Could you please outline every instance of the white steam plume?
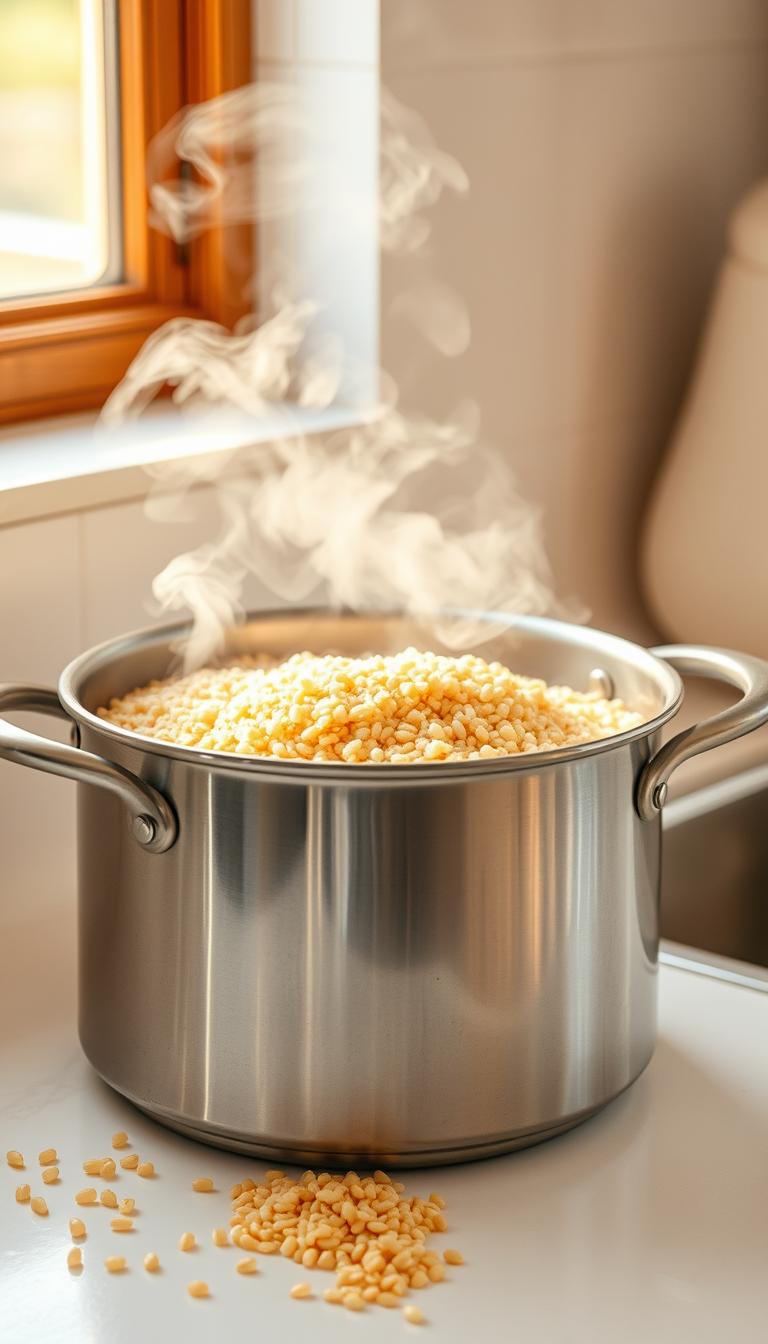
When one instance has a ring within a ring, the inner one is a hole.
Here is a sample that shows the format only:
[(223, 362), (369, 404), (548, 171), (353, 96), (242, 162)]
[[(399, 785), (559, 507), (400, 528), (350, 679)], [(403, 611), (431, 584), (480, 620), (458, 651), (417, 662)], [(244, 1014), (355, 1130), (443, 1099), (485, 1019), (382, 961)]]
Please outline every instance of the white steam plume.
[[(204, 479), (215, 484), (222, 524), (220, 537), (168, 564), (152, 588), (163, 608), (192, 612), (193, 631), (185, 649), (185, 666), (197, 666), (221, 649), (226, 628), (240, 617), (243, 582), (252, 572), (282, 600), (303, 602), (321, 588), (326, 603), (356, 609), (398, 609), (436, 620), (439, 635), (457, 647), (487, 639), (494, 628), (471, 621), (440, 623), (440, 612), (460, 608), (496, 611), (503, 626), (505, 614), (552, 610), (553, 596), (537, 512), (520, 497), (504, 459), (479, 438), (477, 410), (466, 404), (442, 424), (401, 408), (396, 386), (381, 370), (376, 371), (377, 399), (361, 411), (360, 424), (321, 439), (301, 436), (287, 406), (327, 406), (360, 370), (334, 334), (319, 339), (313, 325), (319, 308), (315, 296), (293, 292), (287, 272), (277, 276), (268, 317), (243, 321), (231, 332), (212, 322), (177, 318), (150, 337), (104, 408), (108, 422), (137, 414), (166, 383), (185, 408), (234, 406), (256, 418), (279, 407), (288, 425), (283, 437), (220, 457), (170, 463), (156, 471), (159, 490), (180, 493)], [(182, 112), (153, 143), (150, 160), (153, 223), (183, 242), (215, 223), (275, 220), (293, 224), (304, 214), (311, 222), (319, 203), (345, 230), (370, 227), (371, 203), (364, 190), (337, 170), (333, 145), (323, 141), (322, 125), (292, 85), (259, 83)], [(379, 141), (378, 243), (383, 251), (406, 260), (410, 286), (391, 305), (445, 358), (462, 353), (469, 341), (469, 320), (462, 302), (429, 272), (429, 220), (425, 213), (445, 191), (464, 192), (469, 184), (459, 163), (436, 148), (423, 121), (383, 92)], [(167, 165), (176, 159), (191, 165), (197, 178), (164, 179)], [(167, 517), (168, 495), (149, 501), (150, 512)]]

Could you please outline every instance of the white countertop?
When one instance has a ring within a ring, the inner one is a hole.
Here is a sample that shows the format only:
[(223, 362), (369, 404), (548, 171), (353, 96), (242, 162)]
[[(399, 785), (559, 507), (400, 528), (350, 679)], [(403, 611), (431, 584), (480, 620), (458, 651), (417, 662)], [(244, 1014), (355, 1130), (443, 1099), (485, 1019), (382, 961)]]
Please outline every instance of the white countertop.
[[(97, 1079), (80, 1054), (71, 1017), (72, 981), (68, 939), (43, 926), (35, 943), (18, 948), (0, 990), (0, 1149), (0, 1337), (4, 1344), (152, 1344), (179, 1336), (188, 1344), (213, 1338), (315, 1344), (422, 1337), (460, 1344), (473, 1340), (581, 1344), (653, 1344), (768, 1339), (768, 995), (670, 967), (662, 967), (659, 1049), (644, 1077), (602, 1114), (565, 1136), (507, 1158), (403, 1175), (408, 1192), (442, 1192), (451, 1231), (431, 1244), (461, 1248), (467, 1264), (449, 1271), (449, 1281), (412, 1295), (430, 1320), (427, 1328), (408, 1326), (399, 1312), (374, 1307), (357, 1316), (319, 1299), (332, 1275), (301, 1270), (277, 1257), (259, 1257), (259, 1275), (243, 1279), (234, 1270), (237, 1248), (215, 1249), (209, 1230), (229, 1220), (228, 1185), (263, 1166), (177, 1138), (141, 1115)], [(80, 1209), (88, 1226), (82, 1275), (73, 1277), (65, 1267), (74, 1192), (86, 1184), (81, 1160), (108, 1152), (111, 1133), (126, 1128), (136, 1148), (157, 1164), (154, 1182), (121, 1171), (114, 1188), (137, 1199), (136, 1231), (123, 1237), (110, 1232), (107, 1208)], [(41, 1220), (13, 1199), (20, 1179), (47, 1195), (51, 1216)], [(45, 1188), (41, 1182), (36, 1153), (49, 1144), (60, 1152), (61, 1185)], [(102, 1263), (108, 1252), (127, 1255), (131, 1271), (119, 1277), (107, 1274)], [(299, 1278), (311, 1280), (317, 1299), (293, 1302), (287, 1291)], [(219, 1194), (194, 1195), (189, 1182), (198, 1174), (214, 1176)], [(185, 1285), (197, 1277), (211, 1284), (211, 1300), (191, 1300)], [(25, 1175), (4, 1165), (5, 1149), (20, 1148), (28, 1161)], [(140, 1262), (149, 1248), (159, 1252), (164, 1272), (149, 1276)], [(192, 1254), (177, 1251), (179, 1234), (193, 1229), (202, 1245)]]

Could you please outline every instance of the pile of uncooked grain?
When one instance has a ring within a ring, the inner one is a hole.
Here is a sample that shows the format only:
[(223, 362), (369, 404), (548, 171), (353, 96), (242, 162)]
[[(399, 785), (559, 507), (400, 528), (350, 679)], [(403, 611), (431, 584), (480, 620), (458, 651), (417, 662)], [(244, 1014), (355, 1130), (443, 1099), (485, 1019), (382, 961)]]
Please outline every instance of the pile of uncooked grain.
[[(441, 1257), (425, 1245), (431, 1233), (447, 1231), (443, 1198), (433, 1193), (426, 1199), (404, 1196), (405, 1187), (380, 1170), (365, 1178), (352, 1171), (342, 1177), (308, 1170), (297, 1182), (280, 1171), (269, 1171), (259, 1185), (248, 1179), (233, 1189), (232, 1241), (241, 1248), (267, 1254), (277, 1252), (305, 1268), (336, 1272), (336, 1286), (323, 1291), (324, 1300), (360, 1311), (368, 1303), (399, 1308), (408, 1290), (427, 1287), (444, 1279), (447, 1265), (461, 1265), (464, 1259), (458, 1250), (446, 1249)], [(424, 1320), (419, 1308), (404, 1306), (406, 1318), (416, 1324)], [(311, 1294), (310, 1285), (297, 1285), (296, 1297)]]
[(103, 719), (149, 738), (206, 750), (291, 760), (360, 763), (415, 763), (479, 759), (554, 749), (604, 738), (638, 725), (643, 717), (620, 701), (514, 674), (499, 662), (488, 663), (476, 655), (444, 656), (409, 648), (394, 655), (357, 658), (301, 652), (276, 665), (245, 657), (225, 666), (203, 668), (187, 676), (151, 682), (98, 710)]

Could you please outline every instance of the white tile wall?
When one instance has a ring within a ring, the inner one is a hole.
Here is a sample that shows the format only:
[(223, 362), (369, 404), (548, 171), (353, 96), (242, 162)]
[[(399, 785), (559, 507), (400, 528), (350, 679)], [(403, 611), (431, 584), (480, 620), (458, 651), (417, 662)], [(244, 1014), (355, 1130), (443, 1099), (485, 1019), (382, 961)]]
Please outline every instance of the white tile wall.
[[(468, 197), (440, 204), (433, 216), (430, 265), (460, 292), (469, 309), (473, 344), (458, 360), (425, 359), (413, 336), (389, 314), (402, 269), (390, 264), (383, 270), (383, 365), (395, 373), (408, 399), (440, 416), (464, 393), (478, 401), (489, 436), (506, 451), (525, 492), (543, 508), (559, 591), (576, 592), (600, 624), (611, 624), (621, 606), (643, 625), (636, 573), (636, 539), (644, 501), (684, 392), (732, 206), (768, 164), (768, 49), (764, 43), (727, 42), (621, 51), (615, 58), (550, 60), (527, 64), (498, 58), (433, 69), (387, 68), (385, 36), (383, 76), (401, 99), (424, 115), (440, 145), (458, 157), (471, 177)], [(477, 8), (468, 1), (447, 6), (453, 16), (471, 14), (483, 28)], [(494, 14), (518, 12), (519, 6), (494, 6)], [(385, 35), (392, 11), (384, 8)]]
[(372, 66), (377, 63), (379, 52), (379, 0), (294, 0), (296, 44), (296, 55), (299, 60), (318, 63), (340, 63)]
[[(207, 489), (192, 491), (183, 503), (168, 511), (163, 523), (150, 520), (142, 502), (135, 501), (88, 512), (82, 516), (84, 643), (87, 647), (130, 630), (172, 619), (181, 619), (182, 613), (163, 614), (152, 597), (152, 580), (174, 556), (193, 549), (214, 537), (219, 526), (214, 498)], [(183, 515), (177, 522), (171, 513)]]
[[(222, 519), (215, 495), (209, 487), (190, 491), (181, 505), (177, 499), (154, 500), (150, 506), (152, 517), (143, 502), (135, 501), (84, 513), (81, 520), (83, 568), (81, 582), (83, 597), (83, 648), (134, 629), (184, 619), (186, 612), (162, 611), (152, 594), (152, 583), (157, 574), (176, 556), (216, 541), (222, 532)], [(252, 574), (244, 582), (241, 602), (246, 609), (263, 609), (280, 604)]]
[(382, 0), (382, 60), (388, 68), (519, 61), (596, 53), (638, 54), (646, 49), (753, 41), (768, 38), (768, 7), (760, 0), (624, 0), (418, 0)]
[(252, 0), (252, 6), (256, 53), (259, 62), (285, 62), (296, 61), (314, 64), (340, 64), (372, 67), (377, 63), (379, 52), (379, 0)]
[[(0, 529), (0, 681), (55, 686), (63, 666), (82, 648), (82, 634), (78, 520), (72, 517)], [(0, 891), (4, 922), (28, 932), (30, 950), (41, 937), (71, 940), (75, 935), (75, 786), (65, 780), (0, 759)], [(66, 739), (68, 731), (54, 717), (12, 715), (15, 723), (48, 736)], [(0, 971), (2, 975), (2, 949), (0, 945)]]

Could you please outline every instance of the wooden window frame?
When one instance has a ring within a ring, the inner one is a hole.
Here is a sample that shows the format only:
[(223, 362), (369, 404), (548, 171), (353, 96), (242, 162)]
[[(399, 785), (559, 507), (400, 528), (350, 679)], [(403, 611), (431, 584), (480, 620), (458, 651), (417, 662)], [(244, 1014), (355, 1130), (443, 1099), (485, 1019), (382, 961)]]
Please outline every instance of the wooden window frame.
[(117, 0), (119, 48), (123, 277), (122, 281), (56, 295), (0, 301), (0, 424), (101, 406), (149, 334), (176, 315), (205, 318), (231, 326), (247, 305), (233, 292), (227, 265), (227, 232), (214, 225), (182, 252), (171, 239), (149, 227), (146, 176), (147, 145), (156, 133), (186, 104), (200, 102), (248, 82), (251, 68), (250, 0)]

